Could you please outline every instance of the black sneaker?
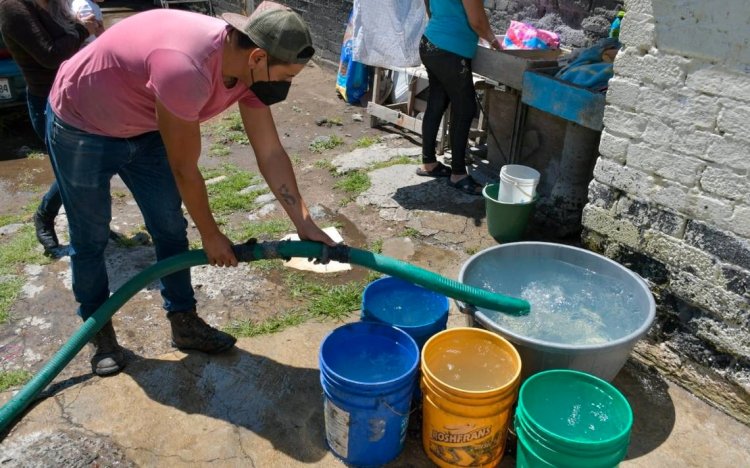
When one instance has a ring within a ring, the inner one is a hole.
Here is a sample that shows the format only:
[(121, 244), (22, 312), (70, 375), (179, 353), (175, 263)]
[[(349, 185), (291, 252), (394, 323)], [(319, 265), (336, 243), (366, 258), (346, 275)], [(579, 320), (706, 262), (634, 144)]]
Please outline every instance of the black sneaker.
[(169, 312), (166, 317), (170, 320), (172, 333), (172, 346), (182, 350), (196, 350), (211, 354), (220, 353), (227, 351), (234, 346), (237, 340), (233, 336), (212, 327), (205, 323), (197, 314), (195, 309), (182, 312)]
[(50, 252), (59, 247), (58, 239), (54, 230), (54, 216), (51, 217), (43, 215), (38, 209), (33, 216), (33, 221), (37, 239), (44, 248), (45, 252)]

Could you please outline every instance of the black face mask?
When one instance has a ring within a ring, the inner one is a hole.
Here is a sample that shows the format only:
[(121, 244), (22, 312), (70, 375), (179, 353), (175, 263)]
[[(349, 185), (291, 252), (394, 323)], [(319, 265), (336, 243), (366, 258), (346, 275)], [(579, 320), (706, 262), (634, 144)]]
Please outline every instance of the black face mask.
[[(289, 81), (266, 81), (256, 82), (252, 76), (252, 69), (251, 71), (251, 76), (254, 82), (249, 88), (258, 98), (261, 102), (267, 106), (270, 106), (286, 99), (290, 88), (291, 83)], [(270, 73), (268, 73), (269, 80), (270, 80)]]
[(257, 82), (252, 84), (249, 88), (258, 98), (261, 102), (267, 106), (270, 106), (286, 99), (290, 88), (291, 83), (287, 81), (265, 81), (261, 82)]

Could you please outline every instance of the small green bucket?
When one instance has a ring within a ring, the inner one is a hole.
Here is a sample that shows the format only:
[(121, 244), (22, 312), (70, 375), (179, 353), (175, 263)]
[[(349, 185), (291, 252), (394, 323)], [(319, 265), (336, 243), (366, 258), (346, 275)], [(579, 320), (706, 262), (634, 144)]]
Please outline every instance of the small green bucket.
[(483, 190), (486, 207), (486, 217), (488, 230), (491, 236), (497, 241), (501, 243), (518, 241), (521, 238), (525, 230), (530, 216), (533, 211), (535, 200), (528, 203), (506, 203), (498, 201), (499, 184), (489, 184)]
[(586, 373), (570, 370), (550, 370), (533, 375), (526, 380), (520, 390), (514, 425), (518, 439), (517, 450), (517, 468), (553, 467), (566, 468), (615, 468), (625, 456), (628, 448), (633, 420), (632, 410), (624, 396), (608, 382)]

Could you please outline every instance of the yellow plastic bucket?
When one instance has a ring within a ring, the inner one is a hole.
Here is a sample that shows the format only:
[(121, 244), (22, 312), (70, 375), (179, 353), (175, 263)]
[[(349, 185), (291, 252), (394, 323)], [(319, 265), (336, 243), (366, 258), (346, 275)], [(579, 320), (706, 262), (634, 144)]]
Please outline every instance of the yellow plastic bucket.
[(423, 447), (429, 458), (440, 467), (494, 467), (499, 463), (503, 455), (512, 406), (516, 399), (520, 382), (521, 362), (518, 352), (507, 340), (489, 331), (473, 328), (453, 328), (439, 333), (430, 338), (424, 346), (421, 358), (421, 386), (423, 394)]

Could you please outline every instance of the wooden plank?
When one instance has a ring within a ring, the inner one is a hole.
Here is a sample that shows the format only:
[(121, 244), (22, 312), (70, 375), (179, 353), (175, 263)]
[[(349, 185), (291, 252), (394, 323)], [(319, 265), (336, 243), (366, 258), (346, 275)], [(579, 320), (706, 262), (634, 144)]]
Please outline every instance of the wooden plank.
[(543, 71), (531, 71), (524, 73), (522, 99), (523, 103), (593, 130), (600, 131), (604, 127), (602, 123), (606, 96), (602, 93), (596, 93), (568, 82), (557, 79), (552, 76), (552, 70)]
[(556, 67), (561, 50), (494, 50), (479, 46), (472, 62), (472, 71), (476, 74), (518, 90), (522, 89), (524, 72), (530, 69)]
[(396, 125), (405, 129), (421, 135), (422, 127), (422, 121), (396, 110), (394, 110), (384, 106), (369, 102), (367, 109), (368, 114), (379, 119)]

